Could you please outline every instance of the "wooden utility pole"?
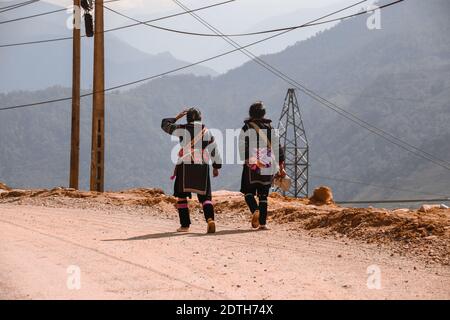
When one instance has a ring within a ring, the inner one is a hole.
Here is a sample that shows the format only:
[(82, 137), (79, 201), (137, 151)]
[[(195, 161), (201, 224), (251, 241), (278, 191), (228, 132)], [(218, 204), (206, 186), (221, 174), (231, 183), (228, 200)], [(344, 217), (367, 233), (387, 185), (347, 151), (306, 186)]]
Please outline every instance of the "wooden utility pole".
[(70, 171), (69, 184), (70, 188), (79, 189), (79, 160), (80, 138), (80, 55), (81, 57), (80, 50), (81, 40), (80, 36), (81, 22), (81, 15), (80, 0), (74, 0), (73, 5), (74, 6), (73, 11), (74, 18), (73, 23), (73, 60), (72, 83), (72, 110), (71, 133)]
[(103, 0), (95, 0), (94, 39), (94, 63), (93, 86), (93, 99), (92, 122), (91, 164), (90, 187), (91, 191), (95, 191), (104, 192), (104, 143), (105, 139), (104, 134), (104, 117), (105, 113), (104, 90), (104, 17)]

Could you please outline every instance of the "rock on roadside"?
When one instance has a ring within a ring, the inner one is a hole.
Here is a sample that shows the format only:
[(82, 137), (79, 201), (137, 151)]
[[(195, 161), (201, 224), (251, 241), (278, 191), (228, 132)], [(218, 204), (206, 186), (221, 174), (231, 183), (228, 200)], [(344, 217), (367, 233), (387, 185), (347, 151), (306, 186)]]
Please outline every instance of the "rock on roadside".
[(10, 191), (12, 189), (10, 188), (5, 184), (1, 182), (0, 183), (0, 190), (6, 191)]
[(418, 211), (421, 212), (425, 213), (430, 211), (434, 209), (438, 209), (442, 206), (438, 205), (435, 205), (425, 204), (423, 205), (422, 205)]

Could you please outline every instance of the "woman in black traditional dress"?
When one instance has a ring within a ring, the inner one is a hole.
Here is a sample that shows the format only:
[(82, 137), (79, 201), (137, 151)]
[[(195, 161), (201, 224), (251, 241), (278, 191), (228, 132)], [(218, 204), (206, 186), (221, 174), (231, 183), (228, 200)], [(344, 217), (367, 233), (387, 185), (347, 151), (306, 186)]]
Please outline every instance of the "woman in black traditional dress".
[[(239, 147), (241, 159), (245, 160), (243, 167), (241, 183), (241, 191), (245, 196), (245, 200), (252, 214), (252, 227), (262, 230), (267, 230), (268, 228), (266, 224), (268, 205), (267, 201), (274, 176), (278, 174), (283, 177), (286, 175), (284, 168), (284, 153), (279, 141), (278, 136), (272, 127), (270, 119), (265, 118), (266, 111), (262, 102), (257, 102), (252, 104), (249, 110), (249, 117), (242, 128), (239, 140)], [(259, 201), (254, 198), (257, 196)]]
[[(162, 120), (161, 126), (164, 131), (179, 138), (182, 148), (178, 155), (179, 157), (175, 168), (174, 177), (175, 181), (174, 186), (174, 196), (178, 198), (177, 207), (181, 226), (176, 230), (179, 232), (188, 232), (191, 223), (188, 205), (188, 198), (192, 198), (192, 192), (196, 193), (200, 203), (202, 203), (204, 215), (207, 222), (207, 233), (215, 233), (214, 210), (212, 201), (209, 163), (212, 162), (213, 170), (213, 176), (218, 177), (221, 166), (221, 159), (214, 138), (206, 127), (202, 122), (201, 112), (197, 108), (192, 108), (181, 112), (174, 118), (167, 118)], [(186, 115), (187, 120), (187, 124), (177, 124), (175, 123)]]

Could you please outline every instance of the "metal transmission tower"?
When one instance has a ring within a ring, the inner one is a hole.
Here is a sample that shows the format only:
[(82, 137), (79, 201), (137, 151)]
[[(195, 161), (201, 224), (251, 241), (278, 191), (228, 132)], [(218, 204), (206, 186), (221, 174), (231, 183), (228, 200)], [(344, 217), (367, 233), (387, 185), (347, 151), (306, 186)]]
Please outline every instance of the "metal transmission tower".
[(308, 141), (306, 135), (300, 110), (294, 88), (288, 90), (284, 103), (278, 126), (280, 137), (280, 142), (284, 149), (286, 158), (285, 162), (287, 175), (292, 179), (292, 184), (290, 190), (282, 194), (295, 197), (308, 197), (308, 173), (309, 151)]

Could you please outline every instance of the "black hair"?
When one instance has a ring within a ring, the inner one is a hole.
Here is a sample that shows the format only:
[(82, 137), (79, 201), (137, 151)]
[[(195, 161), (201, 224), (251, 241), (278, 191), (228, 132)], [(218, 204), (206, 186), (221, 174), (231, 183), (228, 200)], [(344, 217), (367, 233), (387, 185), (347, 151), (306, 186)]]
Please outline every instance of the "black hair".
[(250, 106), (249, 113), (250, 118), (255, 119), (263, 119), (266, 113), (265, 107), (262, 101), (259, 101), (254, 103)]
[(201, 112), (199, 109), (195, 108), (190, 108), (187, 112), (187, 122), (190, 123), (191, 123), (195, 121), (201, 121), (202, 119)]

